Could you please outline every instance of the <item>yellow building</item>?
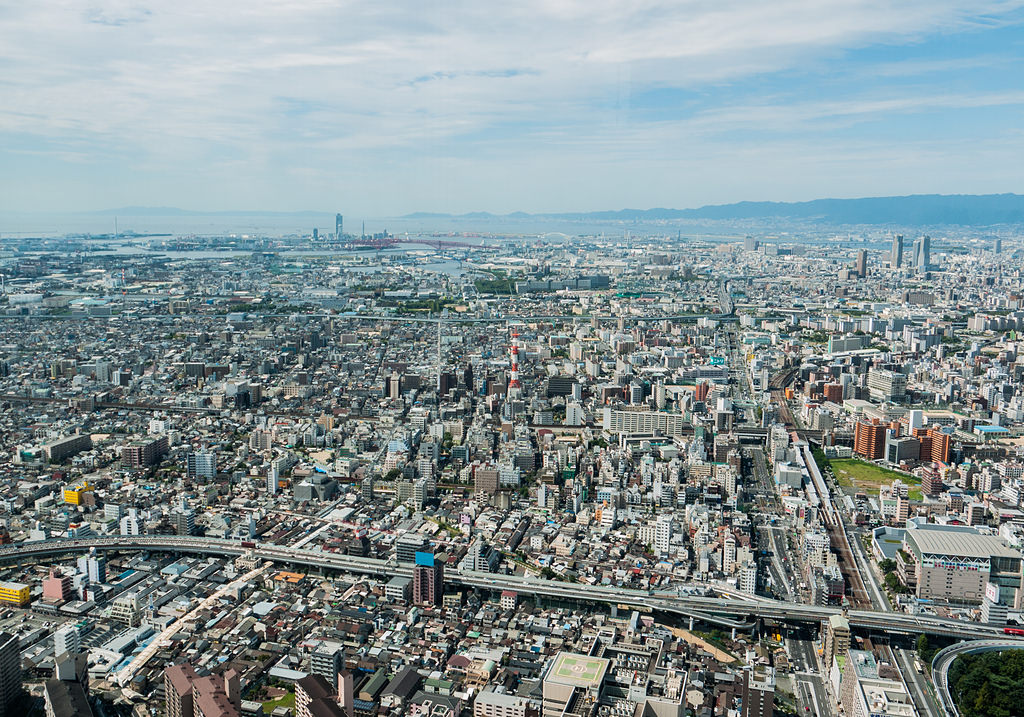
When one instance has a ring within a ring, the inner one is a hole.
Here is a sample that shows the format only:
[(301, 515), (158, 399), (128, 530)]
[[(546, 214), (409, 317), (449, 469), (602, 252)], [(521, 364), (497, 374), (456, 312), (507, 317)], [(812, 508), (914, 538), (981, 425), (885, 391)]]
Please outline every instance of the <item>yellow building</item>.
[(94, 490), (87, 482), (79, 486), (64, 489), (63, 493), (64, 503), (72, 505), (80, 505), (83, 497), (85, 494)]
[(29, 604), (30, 600), (30, 588), (27, 584), (11, 582), (0, 582), (0, 602), (25, 606)]

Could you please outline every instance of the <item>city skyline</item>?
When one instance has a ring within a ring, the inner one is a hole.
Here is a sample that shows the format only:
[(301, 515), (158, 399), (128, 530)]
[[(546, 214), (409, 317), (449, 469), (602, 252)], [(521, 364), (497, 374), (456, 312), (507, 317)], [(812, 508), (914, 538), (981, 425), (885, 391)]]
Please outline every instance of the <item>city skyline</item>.
[(712, 8), (698, 4), (650, 5), (637, 9), (568, 4), (486, 8), (463, 6), (391, 10), (356, 4), (340, 8), (317, 3), (284, 9), (263, 5), (165, 8), (145, 3), (98, 3), (80, 11), (46, 5), (9, 8), (0, 21), (0, 62), (8, 69), (0, 121), (2, 211), (82, 211), (134, 205), (174, 205), (199, 210), (256, 207), (287, 211), (357, 205), (366, 216), (394, 216), (419, 211), (552, 212), (662, 206), (691, 207), (745, 200), (799, 201), (816, 198), (943, 193), (998, 193), (1024, 190), (1017, 171), (1024, 148), (1018, 128), (1024, 91), (1019, 78), (1021, 3), (904, 3), (897, 7), (796, 2)]

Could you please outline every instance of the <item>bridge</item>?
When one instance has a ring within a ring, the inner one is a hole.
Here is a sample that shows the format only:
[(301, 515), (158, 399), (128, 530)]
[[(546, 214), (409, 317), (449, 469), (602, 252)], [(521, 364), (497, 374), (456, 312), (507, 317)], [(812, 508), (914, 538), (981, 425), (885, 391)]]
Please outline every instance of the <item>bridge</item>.
[(393, 248), (402, 244), (411, 244), (428, 246), (440, 251), (444, 249), (453, 248), (480, 249), (497, 249), (499, 246), (480, 243), (475, 244), (466, 242), (417, 237), (407, 237), (385, 236), (383, 237), (364, 237), (353, 239), (345, 243), (345, 247), (350, 248), (361, 247), (379, 250)]
[[(595, 586), (530, 577), (455, 570), (446, 574), (446, 581), (452, 584), (491, 591), (513, 590), (520, 595), (570, 601), (597, 601), (644, 610), (657, 611), (746, 631), (753, 629), (755, 618), (778, 622), (819, 624), (833, 614), (845, 614), (851, 626), (888, 634), (916, 635), (923, 633), (961, 639), (1000, 638), (1002, 642), (1024, 648), (1024, 639), (1007, 639), (1000, 627), (947, 618), (865, 610), (844, 611), (836, 607), (797, 604), (725, 591), (726, 597), (669, 594), (610, 586)], [(183, 536), (118, 536), (28, 542), (0, 547), (0, 563), (32, 558), (80, 553), (91, 549), (120, 552), (145, 551), (197, 554), (224, 558), (253, 552), (257, 558), (285, 566), (342, 571), (384, 577), (411, 576), (413, 567), (393, 561), (342, 555), (316, 549), (260, 544), (244, 544), (239, 541)]]

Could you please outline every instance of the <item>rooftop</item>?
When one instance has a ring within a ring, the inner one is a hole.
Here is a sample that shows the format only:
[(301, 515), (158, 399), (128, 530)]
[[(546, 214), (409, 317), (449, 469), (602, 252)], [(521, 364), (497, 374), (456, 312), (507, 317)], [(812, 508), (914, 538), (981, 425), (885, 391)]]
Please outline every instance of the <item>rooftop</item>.
[(942, 554), (985, 559), (994, 557), (1021, 558), (1021, 553), (1006, 546), (1000, 538), (982, 534), (970, 529), (949, 530), (942, 527), (923, 526), (906, 532), (905, 539), (916, 547), (923, 554)]
[(586, 688), (596, 688), (601, 684), (610, 664), (609, 660), (575, 653), (561, 652), (556, 656), (555, 661), (547, 676), (546, 681)]

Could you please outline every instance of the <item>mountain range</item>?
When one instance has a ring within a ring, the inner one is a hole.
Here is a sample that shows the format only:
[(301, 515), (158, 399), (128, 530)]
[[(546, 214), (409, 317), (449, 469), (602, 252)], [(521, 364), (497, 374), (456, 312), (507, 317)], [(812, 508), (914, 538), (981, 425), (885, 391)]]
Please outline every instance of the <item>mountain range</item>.
[[(829, 198), (798, 202), (747, 201), (685, 209), (659, 208), (576, 212), (495, 214), (486, 212), (459, 214), (420, 212), (404, 215), (400, 219), (451, 219), (508, 221), (546, 219), (595, 222), (659, 222), (679, 220), (744, 221), (796, 221), (841, 225), (878, 225), (931, 226), (942, 225), (985, 226), (1009, 224), (1024, 224), (1024, 195), (1008, 193), (983, 195), (943, 195), (931, 194), (843, 199)], [(319, 211), (276, 212), (272, 211), (194, 211), (171, 207), (146, 207), (134, 206), (99, 211), (93, 214), (129, 216), (170, 216), (209, 215), (224, 216), (333, 217), (333, 212)]]
[(650, 209), (626, 209), (610, 211), (550, 213), (529, 215), (520, 212), (504, 215), (496, 215), (478, 212), (460, 215), (421, 213), (408, 215), (404, 218), (428, 218), (432, 217), (513, 219), (540, 218), (593, 221), (750, 220), (800, 220), (836, 224), (956, 225), (975, 226), (1024, 223), (1024, 195), (1012, 194), (984, 195), (937, 195), (931, 194), (847, 199), (821, 199), (799, 202), (757, 202), (749, 201), (687, 209), (654, 208)]

